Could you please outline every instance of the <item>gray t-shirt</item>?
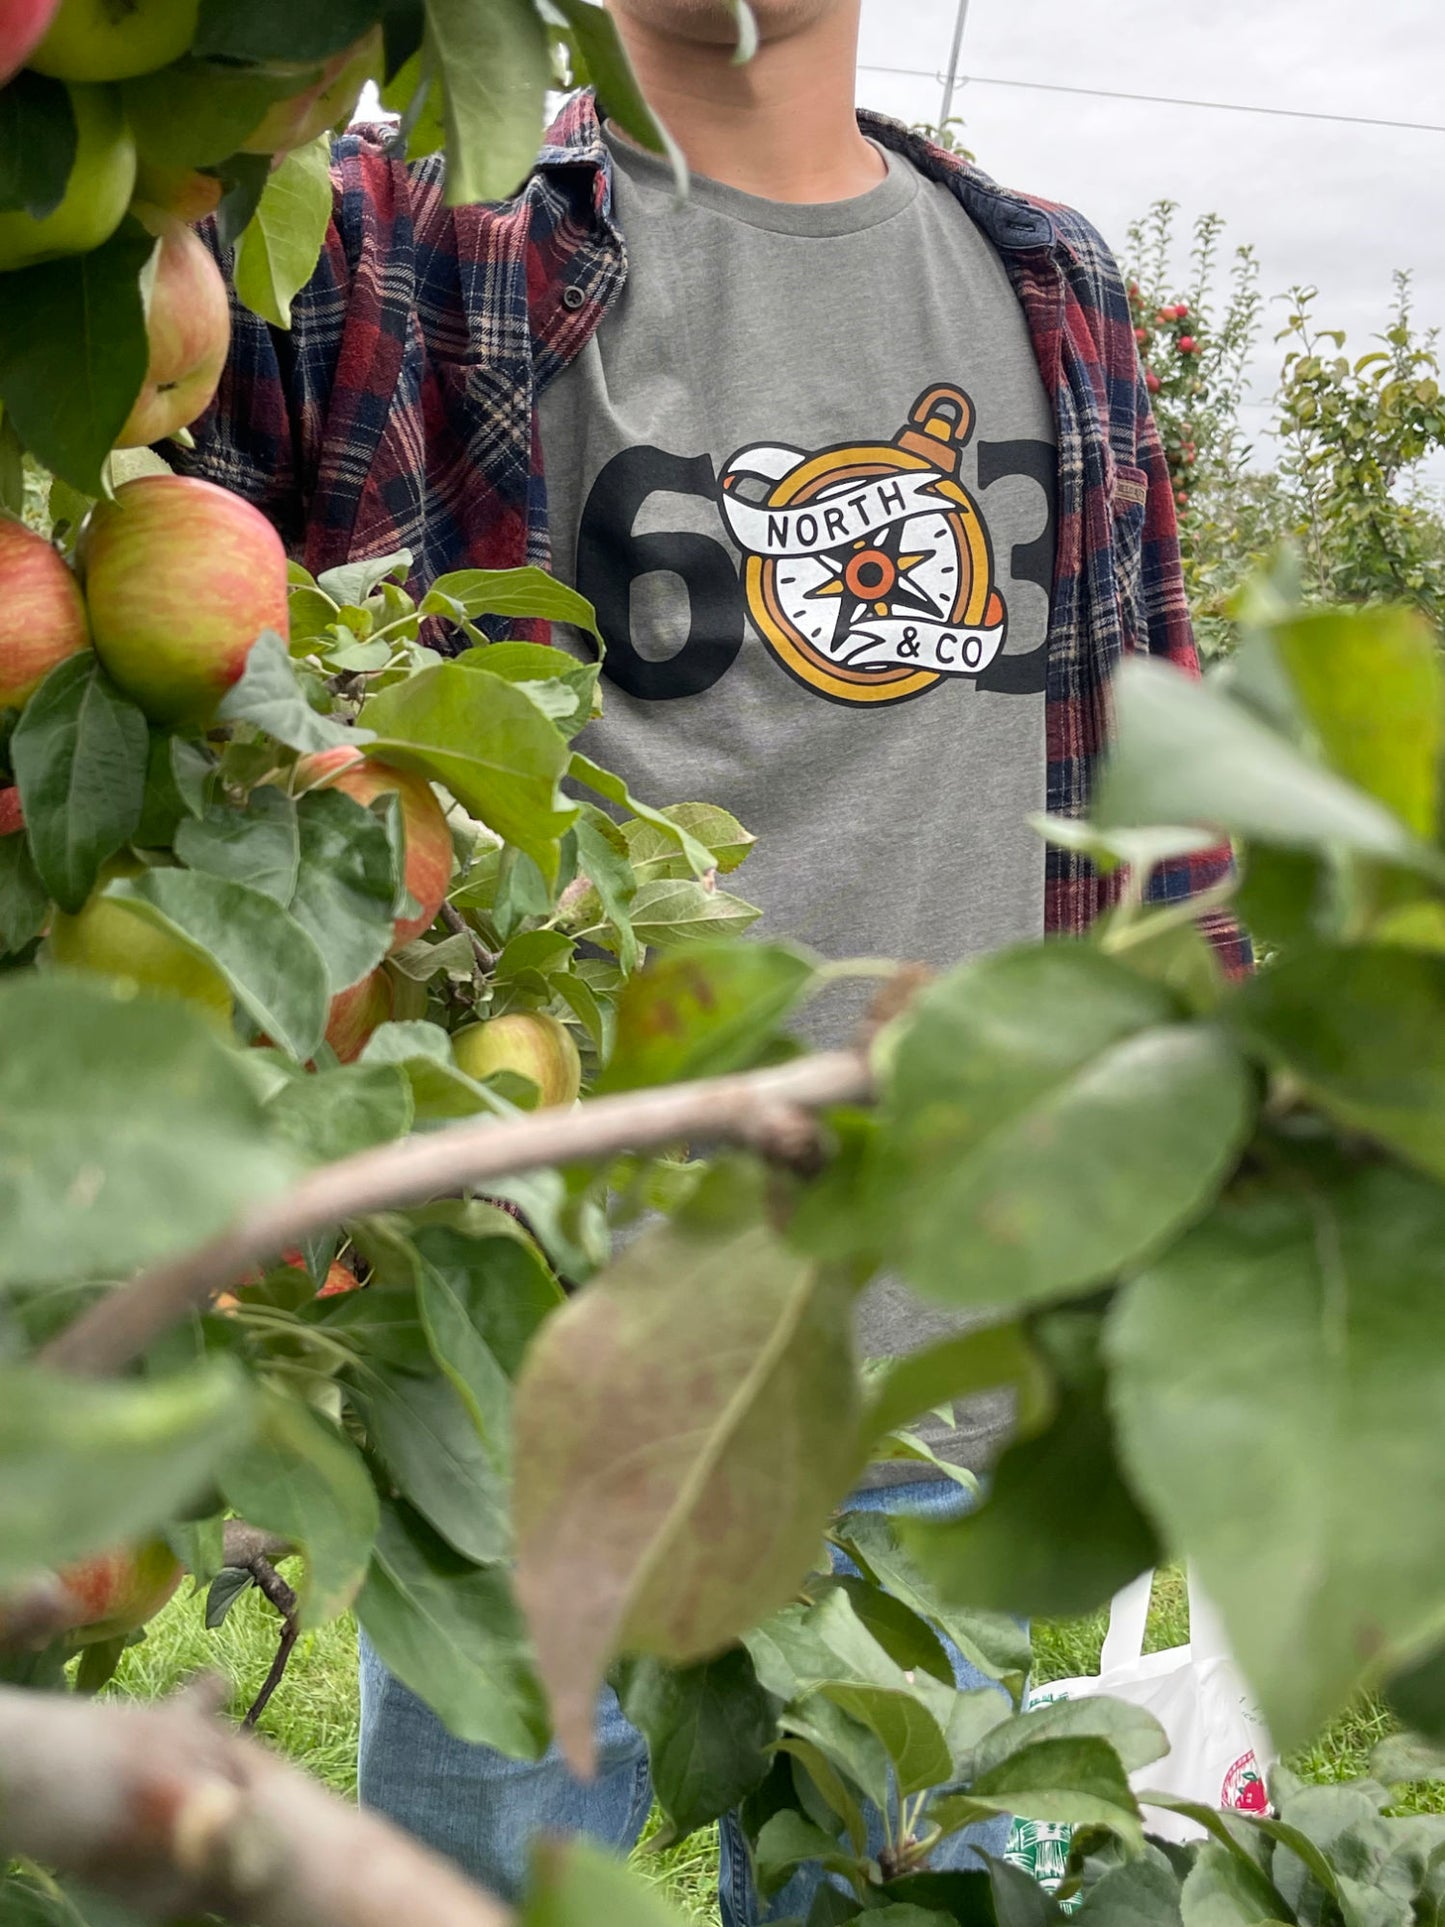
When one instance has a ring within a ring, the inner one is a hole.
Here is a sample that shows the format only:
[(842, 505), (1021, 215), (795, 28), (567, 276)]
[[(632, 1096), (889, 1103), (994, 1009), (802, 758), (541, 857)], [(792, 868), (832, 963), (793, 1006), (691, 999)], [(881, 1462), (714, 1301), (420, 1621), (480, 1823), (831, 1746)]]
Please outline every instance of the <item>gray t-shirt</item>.
[[(950, 194), (891, 152), (881, 183), (855, 200), (811, 206), (764, 201), (702, 178), (679, 205), (668, 168), (608, 131), (629, 276), (616, 304), (580, 355), (541, 395), (540, 418), (556, 572), (594, 602), (605, 639), (604, 711), (581, 745), (653, 803), (700, 799), (725, 806), (760, 838), (736, 886), (765, 912), (757, 934), (793, 937), (831, 958), (902, 956), (945, 969), (967, 955), (1042, 934), (1045, 852), (1025, 819), (1045, 804), (1044, 656), (1054, 555), (1055, 428), (1022, 314), (997, 254)], [(958, 1324), (887, 1281), (864, 1298), (859, 1335), (866, 1355), (896, 1355)], [(874, 985), (830, 990), (804, 1021), (811, 1040), (824, 1046), (852, 1035)], [(997, 1405), (928, 1435), (954, 1461), (976, 1463), (1001, 1421)], [(566, 646), (590, 654), (581, 634), (559, 633)]]

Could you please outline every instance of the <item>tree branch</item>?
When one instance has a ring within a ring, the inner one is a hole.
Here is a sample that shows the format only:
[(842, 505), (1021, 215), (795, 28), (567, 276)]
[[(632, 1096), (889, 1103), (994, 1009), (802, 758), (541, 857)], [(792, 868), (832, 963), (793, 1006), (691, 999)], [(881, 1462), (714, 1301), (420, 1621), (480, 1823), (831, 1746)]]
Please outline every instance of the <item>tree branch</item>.
[(225, 1731), (208, 1714), (206, 1696), (192, 1692), (157, 1706), (118, 1706), (71, 1696), (0, 1688), (0, 1860), (19, 1854), (91, 1884), (154, 1920), (214, 1913), (246, 1927), (396, 1927), (396, 1922), (423, 1921), (430, 1927), (507, 1927), (511, 1914), (444, 1862), (373, 1814), (359, 1811), (249, 1739)]
[(277, 1652), (264, 1682), (242, 1723), (244, 1729), (253, 1730), (285, 1673), (293, 1649), (299, 1634), (298, 1605), (297, 1595), (265, 1556), (258, 1552), (248, 1567), (254, 1583), (277, 1612), (282, 1622)]
[(260, 1206), (220, 1238), (152, 1268), (98, 1301), (45, 1347), (40, 1359), (52, 1368), (96, 1375), (117, 1371), (141, 1355), (161, 1332), (287, 1246), (298, 1246), (348, 1218), (474, 1189), (503, 1176), (691, 1139), (756, 1145), (766, 1156), (777, 1144), (780, 1120), (793, 1112), (867, 1101), (872, 1095), (872, 1077), (863, 1054), (849, 1050), (810, 1055), (774, 1068), (585, 1101), (570, 1110), (543, 1110), (512, 1120), (483, 1116), (443, 1131), (417, 1135), (364, 1152), (313, 1172), (287, 1194)]

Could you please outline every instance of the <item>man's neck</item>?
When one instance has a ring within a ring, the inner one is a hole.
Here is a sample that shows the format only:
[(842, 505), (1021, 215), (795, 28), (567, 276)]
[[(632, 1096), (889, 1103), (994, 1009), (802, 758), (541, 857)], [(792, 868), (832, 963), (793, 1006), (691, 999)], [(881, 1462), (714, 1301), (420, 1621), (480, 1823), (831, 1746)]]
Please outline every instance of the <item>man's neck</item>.
[(823, 19), (785, 37), (764, 42), (749, 63), (733, 65), (732, 49), (665, 36), (618, 11), (613, 15), (647, 98), (679, 143), (691, 170), (752, 195), (784, 203), (820, 203), (850, 199), (867, 192), (883, 178), (887, 167), (876, 148), (860, 134), (853, 105), (858, 20), (854, 9), (831, 8)]

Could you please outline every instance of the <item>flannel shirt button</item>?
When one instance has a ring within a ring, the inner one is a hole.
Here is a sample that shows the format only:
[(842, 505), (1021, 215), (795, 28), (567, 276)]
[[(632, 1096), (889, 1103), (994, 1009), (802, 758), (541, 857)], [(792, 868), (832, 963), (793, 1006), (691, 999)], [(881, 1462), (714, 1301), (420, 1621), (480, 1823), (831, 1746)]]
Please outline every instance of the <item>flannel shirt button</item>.
[(575, 285), (569, 285), (563, 289), (562, 298), (562, 303), (567, 310), (575, 312), (581, 309), (585, 304), (587, 297), (583, 289)]

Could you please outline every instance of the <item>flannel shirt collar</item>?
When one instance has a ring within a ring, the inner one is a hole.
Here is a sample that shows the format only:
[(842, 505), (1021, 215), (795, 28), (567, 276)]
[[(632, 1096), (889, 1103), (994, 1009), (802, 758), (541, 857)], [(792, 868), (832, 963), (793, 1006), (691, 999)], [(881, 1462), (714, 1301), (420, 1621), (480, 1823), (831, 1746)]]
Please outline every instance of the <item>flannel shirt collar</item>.
[[(1071, 259), (1073, 250), (1061, 235), (1049, 203), (1001, 187), (971, 161), (943, 149), (898, 122), (867, 110), (859, 110), (860, 129), (880, 145), (902, 154), (928, 178), (947, 184), (988, 239), (1001, 251), (1046, 250)], [(612, 220), (612, 160), (603, 138), (593, 93), (588, 89), (571, 96), (552, 125), (536, 166), (566, 193), (582, 189), (582, 201), (613, 239), (617, 236)]]

